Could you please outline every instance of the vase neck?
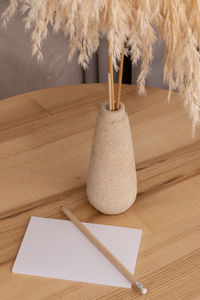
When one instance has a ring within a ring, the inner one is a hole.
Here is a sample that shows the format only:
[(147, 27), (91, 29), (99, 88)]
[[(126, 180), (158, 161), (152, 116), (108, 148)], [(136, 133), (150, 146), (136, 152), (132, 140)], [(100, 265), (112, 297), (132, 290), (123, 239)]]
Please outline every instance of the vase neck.
[(126, 113), (124, 104), (121, 101), (119, 109), (113, 111), (109, 110), (109, 107), (107, 102), (106, 102), (101, 105), (100, 114), (100, 116), (104, 119), (105, 119), (110, 122), (118, 122), (126, 117), (127, 114)]

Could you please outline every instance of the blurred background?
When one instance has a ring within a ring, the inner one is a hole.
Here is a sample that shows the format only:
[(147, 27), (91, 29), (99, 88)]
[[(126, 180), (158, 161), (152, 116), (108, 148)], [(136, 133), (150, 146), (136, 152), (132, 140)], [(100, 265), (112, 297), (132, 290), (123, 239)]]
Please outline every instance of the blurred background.
[[(48, 38), (43, 44), (42, 50), (44, 57), (43, 61), (38, 63), (37, 58), (32, 56), (31, 41), (31, 32), (25, 32), (24, 25), (20, 16), (15, 16), (9, 24), (7, 29), (0, 27), (0, 35), (1, 39), (0, 48), (0, 64), (1, 68), (0, 77), (0, 99), (35, 90), (67, 85), (84, 83), (107, 82), (107, 44), (106, 39), (102, 39), (98, 51), (92, 58), (89, 68), (85, 71), (78, 65), (76, 57), (68, 64), (68, 40), (64, 37), (62, 33), (53, 33), (50, 31)], [(146, 81), (146, 86), (162, 88), (167, 88), (163, 83), (163, 69), (164, 45), (157, 42), (154, 51), (154, 58), (152, 62), (151, 71)], [(123, 83), (131, 84), (135, 85), (140, 68), (140, 63), (136, 66), (132, 67), (129, 57), (125, 57), (123, 75)], [(8, 0), (1, 0), (0, 7), (0, 16), (8, 5)], [(115, 82), (117, 82), (117, 74), (114, 73)]]

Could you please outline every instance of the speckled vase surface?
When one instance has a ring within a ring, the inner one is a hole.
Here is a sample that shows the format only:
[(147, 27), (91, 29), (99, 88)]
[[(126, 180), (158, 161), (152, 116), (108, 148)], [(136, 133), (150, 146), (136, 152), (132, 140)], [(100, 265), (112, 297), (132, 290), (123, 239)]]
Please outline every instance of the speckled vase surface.
[(119, 110), (111, 111), (108, 108), (108, 103), (103, 103), (97, 117), (95, 130), (93, 138), (87, 182), (87, 195), (90, 202), (96, 209), (105, 214), (118, 214), (125, 211), (134, 203), (137, 192), (137, 186), (136, 171), (132, 139), (129, 120), (128, 116), (125, 110), (125, 106), (121, 102)]

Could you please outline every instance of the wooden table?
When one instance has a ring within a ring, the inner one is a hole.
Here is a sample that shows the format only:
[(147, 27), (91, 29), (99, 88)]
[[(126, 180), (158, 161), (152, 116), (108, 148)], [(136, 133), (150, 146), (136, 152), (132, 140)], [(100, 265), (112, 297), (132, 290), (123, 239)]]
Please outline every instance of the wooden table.
[[(191, 140), (191, 124), (182, 108), (182, 104), (178, 95), (174, 94), (170, 105), (166, 104), (167, 91), (149, 88), (146, 97), (138, 97), (136, 86), (122, 85), (122, 98), (130, 118), (134, 142), (138, 181), (138, 197), (134, 205), (126, 212), (117, 216), (106, 216), (98, 212), (88, 203), (86, 195), (86, 180), (92, 137), (97, 113), (101, 103), (107, 99), (107, 84), (92, 84), (90, 85), (75, 85), (32, 92), (0, 101), (0, 189), (1, 193), (0, 212), (0, 299), (27, 299), (63, 299), (98, 300), (140, 299), (166, 299), (195, 300), (200, 299), (200, 152), (200, 130), (196, 134), (196, 139)], [(133, 290), (104, 286), (12, 274), (11, 269), (29, 220), (31, 216), (37, 216), (66, 219), (60, 209), (63, 204), (70, 208), (80, 220), (97, 223), (141, 228), (143, 233), (135, 275), (149, 290), (147, 296), (141, 296)]]

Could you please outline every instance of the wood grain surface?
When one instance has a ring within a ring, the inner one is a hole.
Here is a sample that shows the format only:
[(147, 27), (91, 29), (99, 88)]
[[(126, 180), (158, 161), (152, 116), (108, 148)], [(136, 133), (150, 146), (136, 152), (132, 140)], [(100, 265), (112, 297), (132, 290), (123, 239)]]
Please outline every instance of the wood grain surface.
[[(197, 129), (196, 138), (191, 140), (191, 124), (182, 107), (182, 103), (177, 94), (173, 95), (171, 103), (167, 104), (167, 91), (148, 87), (146, 98), (138, 96), (136, 87), (132, 85), (122, 85), (122, 98), (130, 118), (136, 159), (138, 183), (138, 194), (136, 202), (127, 212), (117, 216), (107, 216), (98, 212), (88, 203), (86, 195), (86, 182), (90, 150), (97, 112), (102, 102), (108, 100), (107, 84), (89, 84), (68, 86), (32, 92), (0, 101), (0, 269), (0, 299), (17, 300), (37, 299), (120, 300), (132, 299), (165, 300), (196, 300), (200, 298), (200, 130)], [(103, 224), (141, 228), (143, 232), (135, 276), (139, 280), (148, 288), (148, 294), (143, 296), (133, 290), (60, 280), (19, 275), (11, 273), (12, 266), (27, 226), (30, 216), (36, 216), (66, 219), (59, 206), (65, 205), (82, 221)]]

